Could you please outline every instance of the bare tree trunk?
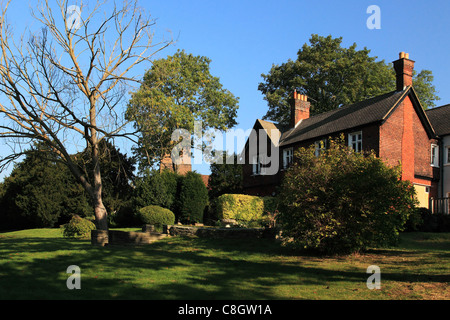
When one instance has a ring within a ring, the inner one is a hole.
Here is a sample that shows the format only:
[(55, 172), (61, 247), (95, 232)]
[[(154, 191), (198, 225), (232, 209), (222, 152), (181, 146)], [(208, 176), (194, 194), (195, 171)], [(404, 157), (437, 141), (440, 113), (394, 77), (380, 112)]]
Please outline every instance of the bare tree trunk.
[(108, 230), (107, 210), (106, 209), (103, 204), (101, 195), (101, 191), (99, 191), (99, 189), (101, 190), (101, 186), (98, 188), (94, 188), (94, 192), (92, 196), (94, 201), (94, 209), (95, 217), (97, 224), (97, 229), (102, 230)]

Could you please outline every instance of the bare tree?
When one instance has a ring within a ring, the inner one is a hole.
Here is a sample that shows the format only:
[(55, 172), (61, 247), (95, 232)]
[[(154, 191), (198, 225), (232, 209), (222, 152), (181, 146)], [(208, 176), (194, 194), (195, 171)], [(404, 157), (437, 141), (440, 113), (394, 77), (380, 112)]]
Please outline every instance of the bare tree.
[[(19, 39), (15, 39), (11, 26), (7, 22), (7, 10), (10, 2), (2, 6), (0, 21), (0, 116), (0, 136), (6, 139), (11, 147), (11, 154), (0, 159), (2, 167), (29, 151), (24, 147), (36, 142), (42, 143), (63, 162), (91, 196), (98, 229), (108, 230), (107, 213), (102, 201), (102, 181), (99, 162), (99, 143), (104, 139), (112, 139), (116, 137), (131, 137), (131, 133), (125, 130), (123, 99), (129, 84), (140, 79), (142, 75), (132, 74), (138, 66), (143, 69), (143, 62), (149, 61), (159, 51), (171, 44), (171, 39), (155, 41), (153, 31), (155, 21), (137, 6), (137, 1), (125, 1), (121, 7), (103, 2), (88, 5), (70, 6), (67, 0), (59, 0), (54, 4), (46, 0), (39, 3), (32, 11), (32, 15), (41, 27), (38, 31), (29, 30), (29, 36), (22, 35)], [(73, 146), (82, 146), (90, 151), (94, 168), (90, 173), (69, 154)]]

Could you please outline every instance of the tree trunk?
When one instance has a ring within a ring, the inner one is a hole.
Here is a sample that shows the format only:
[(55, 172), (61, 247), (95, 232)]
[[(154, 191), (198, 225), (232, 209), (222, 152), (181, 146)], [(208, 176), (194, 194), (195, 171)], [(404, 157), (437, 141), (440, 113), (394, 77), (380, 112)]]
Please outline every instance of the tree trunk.
[(107, 211), (103, 204), (102, 200), (101, 193), (99, 195), (97, 191), (94, 191), (94, 196), (93, 194), (94, 202), (94, 209), (95, 217), (97, 224), (97, 229), (102, 230), (108, 230)]
[(100, 168), (99, 157), (99, 148), (98, 143), (95, 143), (93, 147), (94, 175), (94, 186), (92, 194), (93, 200), (95, 217), (97, 224), (97, 229), (102, 230), (108, 230), (107, 211), (103, 204), (102, 199), (102, 180)]

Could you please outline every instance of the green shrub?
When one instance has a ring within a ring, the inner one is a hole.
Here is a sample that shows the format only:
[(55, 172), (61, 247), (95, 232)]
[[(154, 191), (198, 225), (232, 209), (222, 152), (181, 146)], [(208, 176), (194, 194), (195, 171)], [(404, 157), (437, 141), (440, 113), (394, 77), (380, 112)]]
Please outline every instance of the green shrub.
[(64, 237), (83, 238), (87, 238), (90, 236), (91, 230), (95, 230), (96, 228), (95, 224), (92, 222), (77, 215), (74, 215), (69, 222), (63, 226), (63, 235)]
[(407, 231), (411, 231), (429, 232), (450, 232), (450, 215), (441, 213), (432, 213), (429, 209), (425, 208), (416, 208), (416, 212), (415, 215), (419, 217), (416, 218), (417, 221), (414, 229), (410, 228), (411, 229)]
[(178, 219), (184, 223), (188, 223), (203, 222), (203, 215), (208, 202), (208, 192), (200, 174), (193, 172), (189, 172), (185, 175), (179, 177), (179, 191), (177, 209)]
[(123, 203), (117, 211), (112, 213), (108, 215), (109, 221), (110, 226), (115, 228), (132, 227), (137, 227), (140, 223), (137, 218), (135, 212), (135, 207), (133, 202), (130, 200)]
[(154, 205), (150, 205), (140, 209), (138, 212), (139, 217), (142, 224), (149, 224), (158, 226), (167, 225), (173, 225), (175, 222), (175, 216), (173, 212), (168, 209), (158, 206)]
[(174, 210), (175, 201), (177, 193), (177, 179), (178, 175), (176, 173), (166, 170), (162, 172), (158, 170), (154, 170), (146, 173), (145, 176), (137, 180), (134, 195), (134, 200), (136, 208), (152, 205), (156, 205), (172, 210)]
[(242, 224), (247, 225), (251, 224), (257, 226), (268, 225), (272, 225), (273, 216), (277, 210), (277, 199), (270, 197), (263, 197), (239, 194), (223, 194), (216, 199), (214, 205), (216, 212), (216, 217), (218, 220), (229, 219), (233, 219)]
[(327, 254), (344, 254), (361, 251), (371, 248), (397, 245), (399, 232), (404, 230), (405, 223), (416, 204), (414, 187), (410, 182), (401, 180), (401, 168), (398, 166), (394, 168), (388, 166), (373, 154), (356, 153), (350, 150), (342, 137), (338, 142), (330, 141), (328, 150), (316, 157), (314, 147), (307, 149), (301, 148), (295, 155), (295, 163), (285, 173), (279, 194), (280, 204), (280, 219), (283, 235), (299, 248), (308, 249)]
[(240, 194), (224, 194), (217, 198), (218, 220), (229, 219), (233, 219), (237, 221), (242, 221), (244, 222), (260, 220), (264, 212), (264, 202), (262, 198), (257, 196), (253, 196)]

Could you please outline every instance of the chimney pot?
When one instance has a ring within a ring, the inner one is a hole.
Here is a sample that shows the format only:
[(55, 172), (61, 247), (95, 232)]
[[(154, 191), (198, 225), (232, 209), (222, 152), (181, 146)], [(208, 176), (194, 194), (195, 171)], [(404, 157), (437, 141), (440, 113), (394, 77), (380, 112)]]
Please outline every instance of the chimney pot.
[(402, 91), (406, 87), (412, 85), (412, 78), (414, 66), (414, 61), (409, 59), (409, 53), (400, 52), (399, 59), (393, 62), (394, 67), (396, 74), (396, 91)]
[(307, 100), (307, 96), (302, 94), (300, 94), (295, 91), (294, 92), (294, 101), (292, 102), (291, 109), (291, 120), (290, 125), (293, 129), (301, 120), (309, 118), (310, 112), (310, 104)]

